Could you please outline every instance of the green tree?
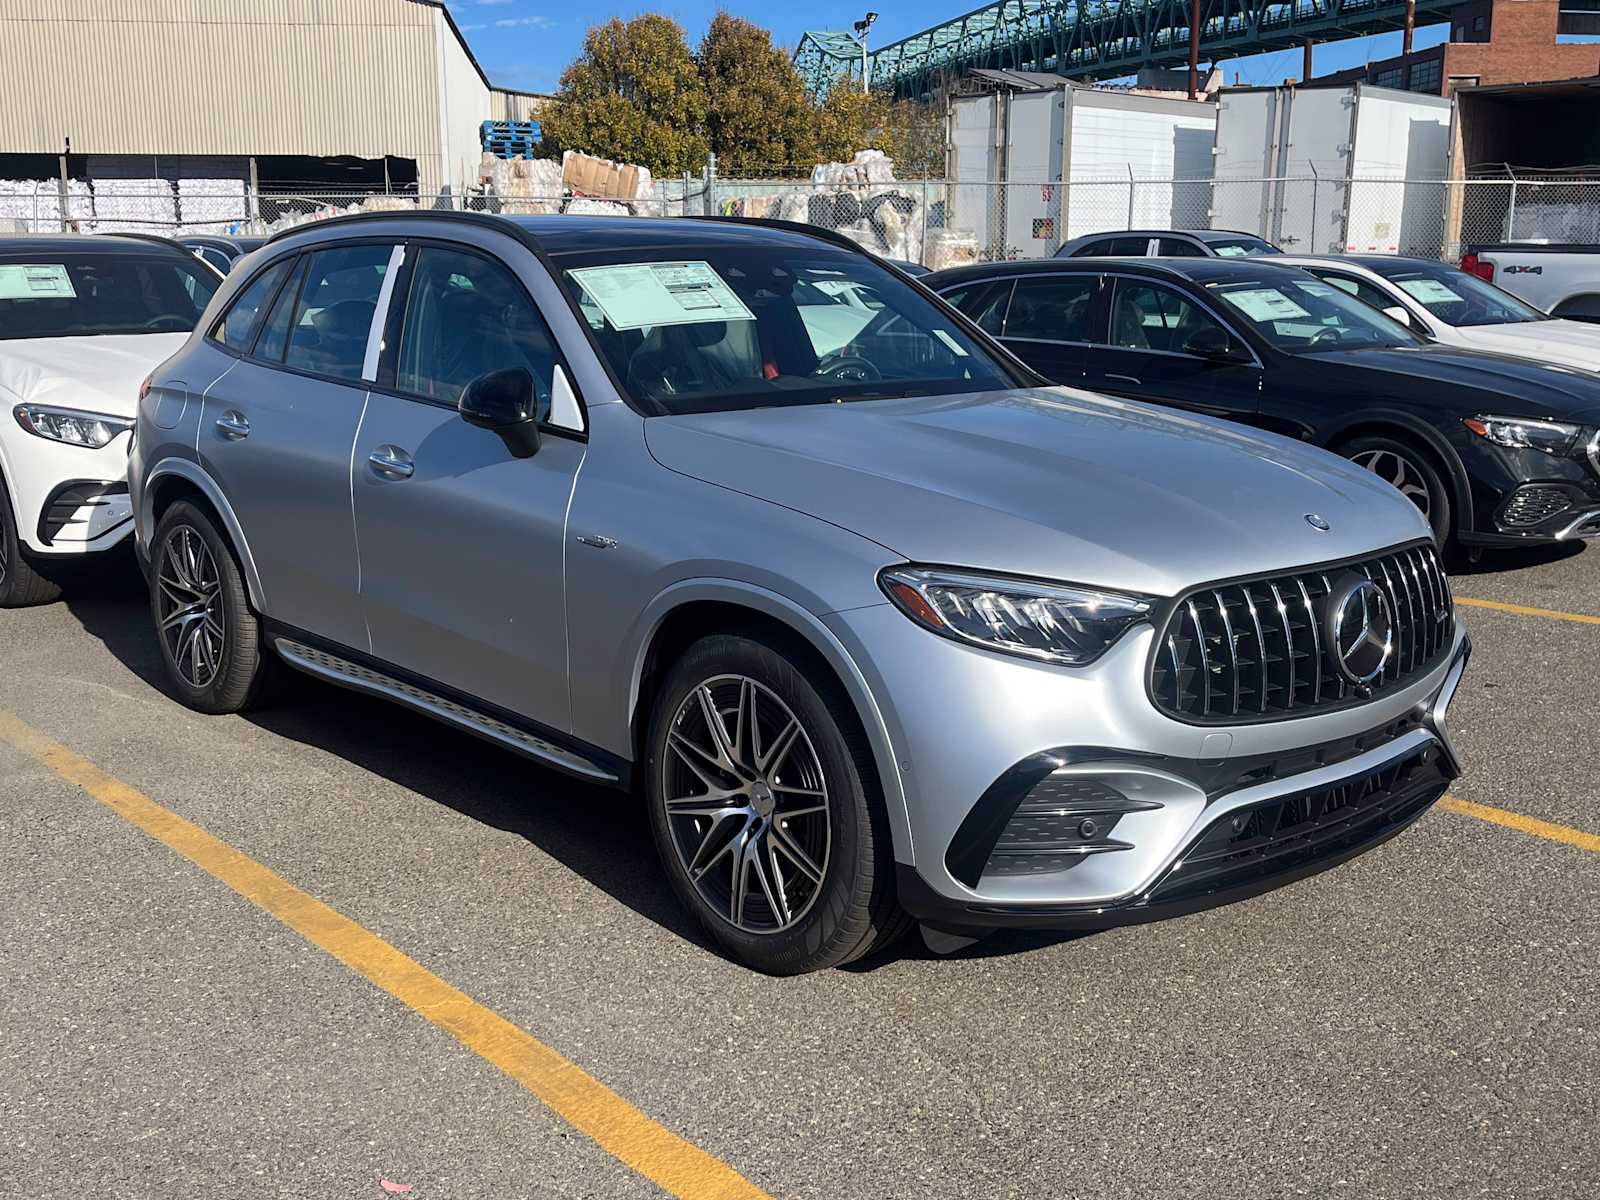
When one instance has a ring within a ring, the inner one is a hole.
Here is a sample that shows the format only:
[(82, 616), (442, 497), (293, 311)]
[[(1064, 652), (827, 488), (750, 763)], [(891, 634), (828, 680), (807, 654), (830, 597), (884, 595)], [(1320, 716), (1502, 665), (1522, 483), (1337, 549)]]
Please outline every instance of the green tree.
[(829, 90), (817, 108), (815, 118), (817, 159), (824, 162), (848, 161), (856, 151), (874, 147), (874, 135), (886, 125), (889, 104), (887, 97), (881, 92), (865, 93), (849, 85), (848, 81), (842, 81)]
[(607, 158), (644, 165), (657, 174), (676, 174), (703, 166), (708, 148), (703, 132), (706, 119), (706, 93), (681, 27), (666, 16), (647, 13), (626, 22), (615, 18), (588, 31), (582, 55), (563, 72), (555, 105), (541, 118), (546, 139), (553, 150), (570, 149)]
[(722, 171), (732, 174), (755, 174), (781, 165), (809, 165), (816, 151), (814, 103), (786, 52), (773, 45), (771, 32), (725, 11), (717, 12), (702, 40), (698, 60), (707, 103), (706, 134)]

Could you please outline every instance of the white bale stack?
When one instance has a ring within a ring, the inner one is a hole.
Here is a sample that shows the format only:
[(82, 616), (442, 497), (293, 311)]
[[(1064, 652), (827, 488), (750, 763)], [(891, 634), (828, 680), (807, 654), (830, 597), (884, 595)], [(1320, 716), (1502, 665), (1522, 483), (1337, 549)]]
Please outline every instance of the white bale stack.
[(178, 220), (176, 197), (171, 181), (162, 179), (105, 179), (92, 182), (94, 218), (90, 232), (106, 233), (127, 232), (142, 232), (169, 235), (175, 232)]
[(244, 179), (215, 179), (180, 179), (177, 186), (178, 200), (178, 220), (184, 232), (223, 234), (235, 232), (250, 219)]
[[(62, 214), (59, 180), (0, 180), (0, 219), (10, 224), (19, 223), (29, 231), (45, 233), (62, 231)], [(91, 193), (87, 184), (73, 179), (68, 184), (68, 220), (86, 232), (93, 214)]]
[(895, 180), (893, 160), (881, 151), (868, 149), (856, 152), (849, 164), (840, 162), (817, 164), (812, 173), (812, 183), (828, 186), (866, 189), (876, 185), (893, 184)]
[(550, 159), (501, 159), (486, 152), (481, 158), (479, 183), (504, 201), (502, 211), (513, 214), (552, 213), (560, 211), (565, 192), (561, 161)]

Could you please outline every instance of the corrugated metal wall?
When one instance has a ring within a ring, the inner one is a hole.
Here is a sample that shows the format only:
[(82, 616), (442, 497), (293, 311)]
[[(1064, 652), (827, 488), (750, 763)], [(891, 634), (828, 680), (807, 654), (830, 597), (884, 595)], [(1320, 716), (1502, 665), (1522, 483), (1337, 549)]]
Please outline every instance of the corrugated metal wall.
[(440, 188), (448, 172), (442, 142), (440, 51), (456, 75), (467, 57), (447, 31), (439, 38), (440, 11), (412, 0), (46, 0), (0, 0), (0, 78), (9, 82), (0, 112), (0, 147), (9, 152), (58, 154), (67, 135), (75, 153), (354, 156), (374, 158), (390, 155), (416, 159), (424, 191)]

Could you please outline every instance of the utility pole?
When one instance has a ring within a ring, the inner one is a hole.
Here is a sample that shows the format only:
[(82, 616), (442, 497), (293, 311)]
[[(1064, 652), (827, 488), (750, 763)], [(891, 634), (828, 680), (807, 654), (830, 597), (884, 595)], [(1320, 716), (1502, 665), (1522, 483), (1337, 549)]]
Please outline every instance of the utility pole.
[(1416, 14), (1416, 5), (1415, 0), (1407, 0), (1402, 50), (1403, 56), (1412, 53)]
[(870, 93), (870, 73), (868, 53), (868, 35), (870, 28), (875, 22), (879, 14), (875, 12), (868, 11), (864, 18), (855, 22), (853, 26), (855, 36), (861, 46), (862, 76), (862, 90), (864, 94)]
[(1313, 43), (1311, 38), (1307, 37), (1304, 41), (1303, 56), (1303, 64), (1301, 82), (1306, 83), (1310, 81), (1313, 75)]
[(1198, 98), (1199, 85), (1198, 72), (1201, 14), (1201, 0), (1191, 0), (1190, 23), (1189, 62), (1188, 99), (1193, 100)]

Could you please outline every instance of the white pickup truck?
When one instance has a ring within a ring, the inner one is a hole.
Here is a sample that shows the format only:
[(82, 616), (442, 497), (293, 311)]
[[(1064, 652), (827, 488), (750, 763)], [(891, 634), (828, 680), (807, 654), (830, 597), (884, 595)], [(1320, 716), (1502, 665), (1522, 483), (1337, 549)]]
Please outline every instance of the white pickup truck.
[(1460, 262), (1461, 268), (1517, 296), (1553, 316), (1600, 324), (1600, 244), (1507, 243), (1466, 247)]

